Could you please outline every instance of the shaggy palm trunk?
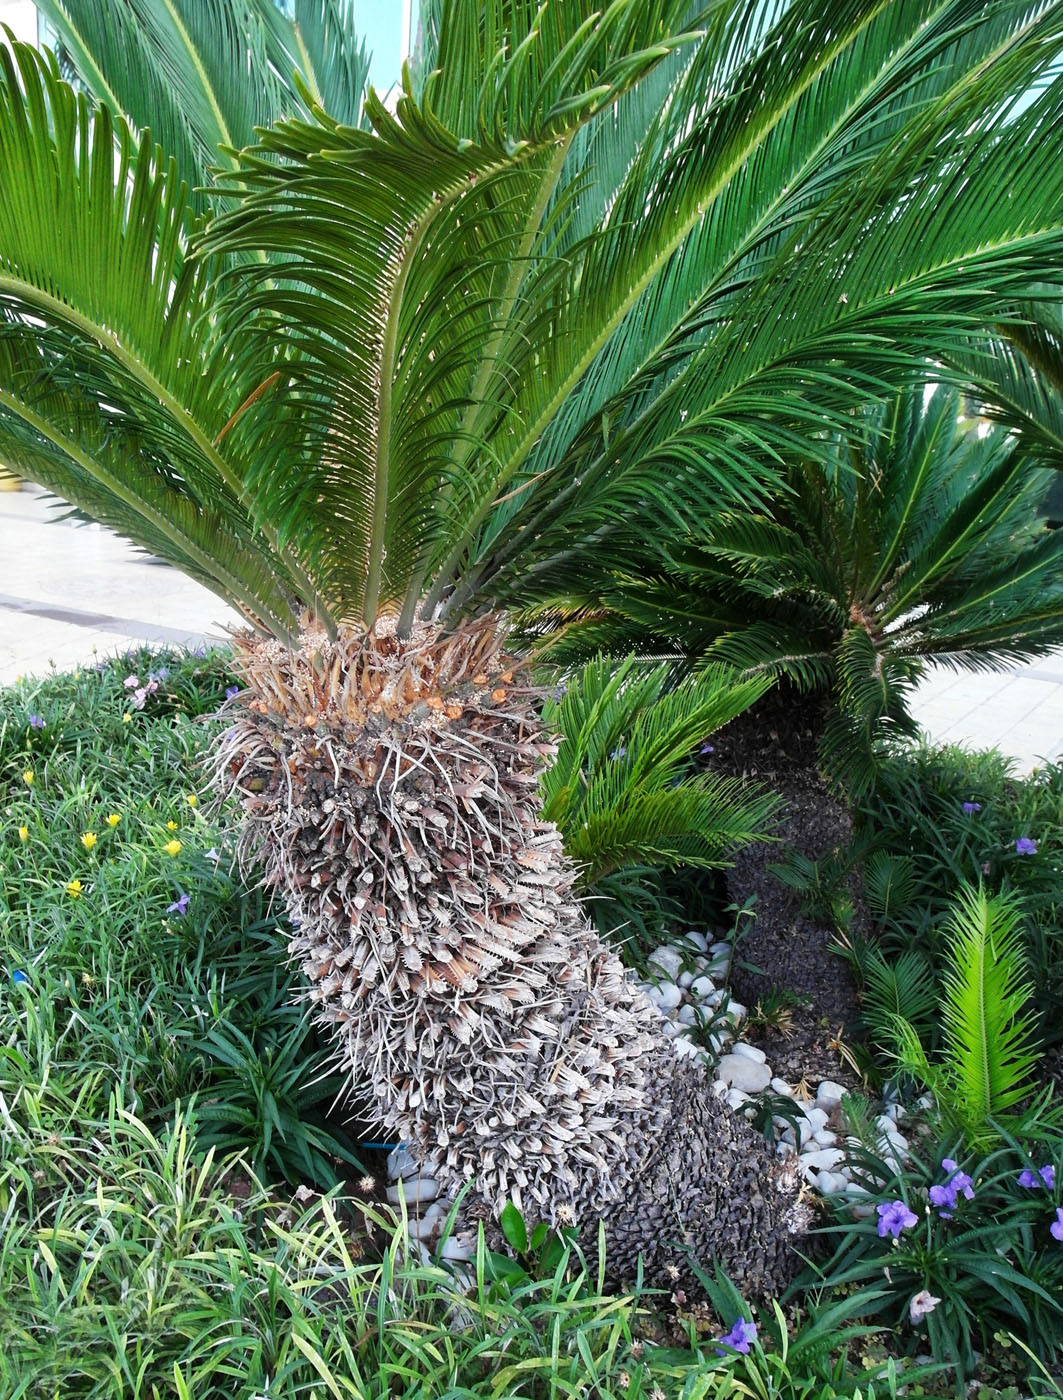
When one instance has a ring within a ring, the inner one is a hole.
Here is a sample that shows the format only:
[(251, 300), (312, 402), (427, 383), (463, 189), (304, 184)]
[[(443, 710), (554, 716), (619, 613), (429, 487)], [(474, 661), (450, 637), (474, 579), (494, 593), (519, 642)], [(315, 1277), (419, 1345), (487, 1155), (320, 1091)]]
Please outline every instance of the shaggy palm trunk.
[(631, 1278), (641, 1251), (650, 1280), (688, 1278), (688, 1250), (704, 1261), (716, 1258), (750, 1291), (771, 1291), (790, 1278), (793, 1236), (807, 1223), (796, 1180), (746, 1124), (711, 1094), (703, 1070), (679, 1059), (660, 1029), (659, 1015), (592, 929), (571, 892), (575, 873), (554, 826), (538, 815), (537, 776), (551, 749), (541, 733), (536, 696), (503, 653), (499, 621), (483, 618), (448, 636), (426, 626), (404, 641), (386, 624), (368, 636), (348, 631), (335, 642), (311, 633), (294, 655), (277, 643), (243, 639), (238, 660), (248, 688), (218, 754), (217, 780), (244, 805), (241, 856), (263, 862), (266, 881), (282, 892), (297, 929), (291, 945), (356, 1086), (371, 1093), (383, 1130), (408, 1144), (452, 1198), (468, 1184), (467, 1209), (496, 1212), (512, 1198), (530, 1222), (579, 1223), (592, 1247), (599, 1217), (606, 1220), (610, 1277)]

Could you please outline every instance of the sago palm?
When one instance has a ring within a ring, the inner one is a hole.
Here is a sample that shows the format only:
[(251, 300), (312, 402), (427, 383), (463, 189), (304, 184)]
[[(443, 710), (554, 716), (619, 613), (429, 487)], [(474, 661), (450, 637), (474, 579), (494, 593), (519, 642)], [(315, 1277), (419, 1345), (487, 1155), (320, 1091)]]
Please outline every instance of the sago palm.
[(544, 614), (555, 659), (574, 658), (591, 649), (669, 657), (692, 668), (723, 662), (749, 678), (772, 676), (831, 702), (834, 714), (824, 706), (823, 762), (852, 785), (868, 777), (872, 739), (885, 733), (914, 730), (906, 698), (928, 662), (984, 669), (1043, 654), (1063, 642), (1063, 533), (1050, 531), (1036, 513), (1052, 479), (1039, 442), (996, 430), (986, 433), (961, 419), (958, 393), (916, 386), (856, 414), (849, 430), (793, 458), (783, 474), (783, 489), (764, 511), (721, 511), (696, 537), (648, 562), (641, 575), (588, 579), (583, 598)]
[(294, 22), (263, 0), (50, 0), (44, 5), (92, 102), (28, 49), (4, 55), (0, 97), (0, 456), (214, 588), (249, 618), (238, 656), (247, 684), (216, 762), (221, 783), (244, 801), (243, 841), (300, 921), (294, 947), (353, 1072), (370, 1081), (382, 1123), (414, 1146), (451, 1195), (465, 1182), (486, 1211), (515, 1196), (528, 1217), (606, 1219), (615, 1273), (630, 1274), (640, 1248), (655, 1278), (687, 1249), (719, 1257), (749, 1288), (769, 1287), (788, 1271), (796, 1185), (659, 1035), (657, 1019), (569, 895), (573, 872), (535, 801), (544, 748), (536, 695), (506, 645), (507, 609), (560, 591), (601, 559), (638, 567), (648, 530), (676, 535), (723, 506), (758, 506), (781, 458), (847, 421), (853, 407), (1022, 299), (1063, 252), (1063, 162), (1059, 158), (1063, 5), (963, 0), (714, 1), (432, 0), (422, 10), (422, 47), (393, 112), (356, 90), (364, 70), (345, 0), (296, 0)]

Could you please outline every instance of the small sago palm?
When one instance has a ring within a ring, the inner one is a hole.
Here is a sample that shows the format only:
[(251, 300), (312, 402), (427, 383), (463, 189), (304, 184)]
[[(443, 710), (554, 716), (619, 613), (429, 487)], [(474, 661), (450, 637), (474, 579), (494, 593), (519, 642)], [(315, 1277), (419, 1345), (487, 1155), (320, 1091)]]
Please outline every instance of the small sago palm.
[(961, 0), (773, 0), (765, 5), (679, 0), (431, 0), (422, 9), (422, 46), (393, 111), (359, 89), (365, 72), (347, 0), (295, 0), (294, 21), (263, 0), (44, 0), (89, 99), (27, 48), (4, 52), (0, 91), (0, 457), (211, 586), (249, 619), (237, 656), (247, 682), (217, 756), (219, 781), (244, 801), (243, 841), (299, 920), (294, 946), (353, 1072), (370, 1081), (382, 1123), (413, 1145), (452, 1195), (467, 1181), (486, 1210), (516, 1196), (527, 1216), (606, 1218), (614, 1273), (630, 1274), (640, 1248), (657, 1279), (684, 1246), (719, 1258), (749, 1288), (769, 1288), (789, 1271), (789, 1233), (802, 1225), (794, 1181), (660, 1036), (656, 1017), (570, 896), (573, 871), (535, 799), (544, 746), (537, 697), (505, 641), (512, 604), (557, 595), (594, 562), (641, 560), (648, 531), (677, 534), (723, 506), (758, 505), (780, 459), (924, 360), (946, 354), (1030, 288), (1063, 253), (1061, 5)]
[(961, 419), (959, 394), (940, 388), (926, 395), (919, 385), (862, 411), (825, 452), (798, 456), (785, 471), (785, 490), (763, 511), (721, 512), (698, 539), (665, 553), (639, 577), (615, 575), (588, 589), (578, 606), (546, 612), (545, 627), (557, 633), (550, 652), (556, 659), (577, 658), (590, 648), (664, 656), (694, 669), (722, 662), (749, 678), (772, 676), (824, 701), (822, 761), (851, 787), (869, 779), (873, 739), (886, 733), (914, 731), (906, 699), (928, 663), (986, 669), (1043, 654), (1063, 643), (1063, 532), (1049, 531), (1036, 512), (1052, 481), (1039, 442), (995, 429), (986, 433)]

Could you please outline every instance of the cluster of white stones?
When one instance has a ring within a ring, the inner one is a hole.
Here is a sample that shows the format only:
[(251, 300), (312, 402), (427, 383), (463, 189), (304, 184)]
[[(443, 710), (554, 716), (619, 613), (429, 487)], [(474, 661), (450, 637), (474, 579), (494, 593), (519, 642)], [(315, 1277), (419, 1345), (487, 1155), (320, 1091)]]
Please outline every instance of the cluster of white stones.
[[(844, 1158), (849, 1127), (843, 1111), (844, 1086), (824, 1079), (813, 1089), (802, 1082), (795, 1087), (774, 1075), (763, 1050), (737, 1038), (748, 1009), (729, 997), (726, 988), (732, 950), (728, 942), (710, 942), (705, 934), (691, 931), (677, 944), (658, 947), (648, 959), (647, 976), (638, 983), (662, 1017), (662, 1029), (679, 1055), (701, 1059), (712, 1071), (712, 1092), (723, 1098), (732, 1111), (752, 1116), (758, 1107), (755, 1097), (766, 1090), (793, 1102), (793, 1113), (772, 1118), (779, 1158), (796, 1158), (796, 1168), (810, 1192), (825, 1196), (845, 1194), (854, 1198), (867, 1193), (853, 1178)], [(388, 1160), (388, 1201), (398, 1205), (401, 1191), (408, 1211), (410, 1238), (424, 1247), (440, 1238), (453, 1204), (440, 1198), (440, 1185), (428, 1174), (420, 1174), (416, 1157), (403, 1145), (390, 1152)], [(873, 1124), (881, 1157), (903, 1164), (908, 1156), (909, 1142), (898, 1126), (906, 1112), (902, 1103), (886, 1102)], [(457, 1262), (468, 1260), (475, 1251), (475, 1229), (459, 1228), (442, 1241), (441, 1257)], [(854, 1202), (854, 1212), (869, 1209)]]
[[(788, 1114), (773, 1117), (778, 1156), (783, 1159), (797, 1155), (799, 1172), (810, 1189), (824, 1196), (845, 1193), (855, 1196), (864, 1193), (845, 1163), (848, 1128), (842, 1105), (845, 1088), (831, 1080), (822, 1080), (813, 1091), (802, 1083), (795, 1087), (773, 1074), (764, 1050), (735, 1037), (748, 1009), (728, 997), (724, 988), (730, 968), (731, 945), (725, 942), (710, 943), (703, 933), (689, 932), (680, 944), (658, 947), (647, 962), (650, 981), (643, 983), (643, 989), (665, 1019), (664, 1030), (680, 1053), (703, 1057), (713, 1068), (713, 1092), (722, 1097), (732, 1110), (752, 1115), (757, 1107), (753, 1097), (767, 1091), (794, 1101), (793, 1124)], [(874, 1122), (878, 1150), (884, 1159), (903, 1164), (908, 1155), (908, 1141), (897, 1125), (906, 1113), (900, 1102), (888, 1102)]]

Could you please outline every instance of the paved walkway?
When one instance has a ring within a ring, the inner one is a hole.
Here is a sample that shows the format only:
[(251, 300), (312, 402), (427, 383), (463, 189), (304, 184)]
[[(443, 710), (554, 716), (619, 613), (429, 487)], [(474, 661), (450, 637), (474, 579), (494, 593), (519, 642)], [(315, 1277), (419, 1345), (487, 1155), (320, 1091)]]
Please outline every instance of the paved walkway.
[[(0, 685), (53, 666), (61, 670), (140, 643), (195, 646), (208, 641), (224, 641), (226, 627), (240, 621), (218, 598), (168, 566), (154, 562), (99, 526), (51, 522), (60, 514), (35, 487), (16, 493), (0, 493)], [(1063, 757), (1063, 656), (1063, 651), (1005, 672), (976, 673), (934, 669), (919, 689), (913, 709), (929, 738), (983, 748), (996, 747), (1014, 759), (1019, 772), (1028, 772), (1041, 760)]]
[(167, 565), (156, 562), (98, 525), (60, 520), (66, 508), (32, 487), (0, 494), (0, 684), (54, 667), (59, 670), (140, 644), (191, 646), (224, 639), (226, 627), (239, 621), (220, 599)]

